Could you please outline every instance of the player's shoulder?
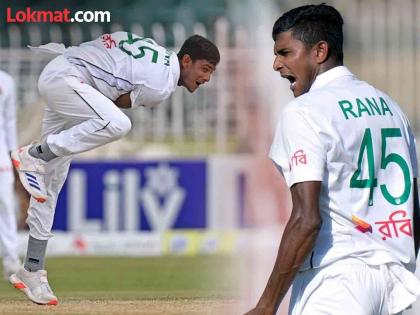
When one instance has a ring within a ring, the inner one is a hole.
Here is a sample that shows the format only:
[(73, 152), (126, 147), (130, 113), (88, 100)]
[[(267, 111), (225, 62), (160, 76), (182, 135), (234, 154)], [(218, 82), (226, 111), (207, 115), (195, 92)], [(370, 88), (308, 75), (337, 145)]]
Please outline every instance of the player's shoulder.
[[(116, 31), (111, 33), (110, 35), (120, 36), (124, 35), (128, 35), (126, 34), (131, 32), (120, 30), (120, 31)], [(108, 34), (104, 34), (102, 36), (106, 35)], [(134, 33), (133, 35), (135, 35)]]
[(318, 100), (317, 95), (313, 95), (313, 94), (317, 94), (319, 92), (309, 92), (304, 94), (303, 94), (292, 100), (287, 103), (283, 109), (283, 113), (291, 115), (291, 114), (302, 115), (310, 115), (312, 111), (316, 111)]
[(300, 101), (299, 97), (290, 101), (283, 107), (282, 111), (281, 111), (283, 115), (285, 114), (298, 113), (302, 111), (304, 106), (304, 103)]
[(141, 41), (157, 47), (163, 47), (157, 43), (154, 39), (141, 36), (129, 31), (117, 31), (110, 34), (105, 34), (101, 36), (104, 36), (109, 35), (113, 38), (115, 38), (127, 41), (130, 45), (136, 42)]
[(178, 59), (176, 54), (165, 50), (165, 55), (167, 52), (167, 62), (163, 62), (153, 63), (148, 62), (143, 64), (139, 63), (137, 64), (133, 63), (133, 67), (137, 67), (139, 70), (134, 73), (134, 82), (142, 84), (153, 90), (159, 90), (165, 93), (172, 93), (177, 86), (180, 74), (180, 67)]
[[(293, 128), (304, 121), (312, 121), (313, 111), (309, 105), (304, 101), (304, 98), (299, 97), (292, 100), (285, 105), (281, 111), (280, 118), (278, 124), (285, 126), (289, 126), (286, 128)], [(286, 127), (282, 127), (283, 129)]]
[(405, 119), (408, 120), (405, 113), (401, 107), (396, 100), (395, 100), (390, 96), (386, 93), (379, 89), (375, 88), (378, 96), (382, 103), (383, 102), (391, 111), (392, 112), (396, 112)]

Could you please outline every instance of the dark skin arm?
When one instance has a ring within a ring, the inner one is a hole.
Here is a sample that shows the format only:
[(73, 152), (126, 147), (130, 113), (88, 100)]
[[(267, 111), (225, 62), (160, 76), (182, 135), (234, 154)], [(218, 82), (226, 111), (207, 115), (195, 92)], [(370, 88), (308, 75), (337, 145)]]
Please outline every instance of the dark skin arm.
[(414, 202), (413, 209), (413, 220), (414, 240), (415, 252), (416, 258), (417, 258), (420, 245), (420, 211), (418, 193), (417, 179), (415, 178), (414, 177), (413, 186), (414, 191), (413, 200), (413, 204)]
[(117, 107), (122, 108), (131, 108), (131, 104), (130, 93), (126, 93), (118, 97), (114, 102)]
[(273, 269), (263, 293), (255, 308), (245, 314), (247, 315), (274, 315), (292, 283), (300, 267), (313, 248), (317, 236), (322, 223), (319, 211), (319, 198), (321, 186), (321, 182), (317, 181), (299, 183), (292, 186), (291, 190), (293, 205), (291, 216), (285, 228)]

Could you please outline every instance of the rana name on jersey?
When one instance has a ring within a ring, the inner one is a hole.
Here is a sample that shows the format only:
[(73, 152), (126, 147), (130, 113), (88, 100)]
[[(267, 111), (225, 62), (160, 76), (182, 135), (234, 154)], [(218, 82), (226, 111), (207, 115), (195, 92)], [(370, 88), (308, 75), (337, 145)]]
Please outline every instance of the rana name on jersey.
[(346, 120), (353, 118), (359, 118), (365, 116), (382, 116), (389, 115), (394, 116), (385, 100), (381, 96), (379, 99), (364, 97), (366, 98), (356, 98), (354, 101), (344, 100), (339, 101), (338, 103)]

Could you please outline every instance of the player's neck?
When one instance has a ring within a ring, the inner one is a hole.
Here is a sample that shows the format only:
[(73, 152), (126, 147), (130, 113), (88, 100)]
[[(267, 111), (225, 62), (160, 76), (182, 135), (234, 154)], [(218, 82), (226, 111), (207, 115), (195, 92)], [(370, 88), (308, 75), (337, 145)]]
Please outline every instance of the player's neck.
[(325, 61), (325, 62), (321, 64), (317, 75), (319, 75), (338, 66), (342, 66), (344, 64), (341, 62), (339, 62), (333, 59), (329, 58), (329, 59)]

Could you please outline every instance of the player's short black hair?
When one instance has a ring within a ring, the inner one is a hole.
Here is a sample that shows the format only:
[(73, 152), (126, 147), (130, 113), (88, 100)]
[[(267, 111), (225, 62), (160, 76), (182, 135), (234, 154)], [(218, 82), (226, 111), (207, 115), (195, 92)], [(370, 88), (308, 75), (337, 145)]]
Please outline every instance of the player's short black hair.
[(219, 63), (220, 59), (220, 54), (218, 48), (211, 41), (204, 37), (199, 35), (194, 35), (186, 39), (177, 55), (180, 61), (184, 55), (188, 54), (191, 58), (194, 61), (202, 59), (206, 60), (215, 66)]
[(329, 49), (329, 55), (335, 57), (337, 62), (343, 64), (343, 19), (340, 13), (334, 7), (324, 4), (317, 5), (306, 5), (295, 8), (282, 15), (275, 23), (273, 27), (272, 37), (275, 41), (278, 34), (291, 30), (293, 38), (300, 40), (307, 46), (311, 47), (320, 41), (327, 41)]

